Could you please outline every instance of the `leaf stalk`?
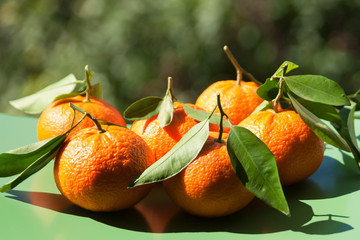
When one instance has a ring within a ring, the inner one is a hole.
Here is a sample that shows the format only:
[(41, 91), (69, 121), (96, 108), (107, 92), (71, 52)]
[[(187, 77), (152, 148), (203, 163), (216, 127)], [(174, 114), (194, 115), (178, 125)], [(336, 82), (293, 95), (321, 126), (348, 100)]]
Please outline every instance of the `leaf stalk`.
[[(97, 128), (98, 129), (98, 133), (102, 133), (106, 132), (101, 126), (101, 125), (97, 119), (87, 112), (71, 103), (70, 102), (70, 107), (84, 114), (83, 118), (82, 119), (86, 117), (89, 117), (93, 122)], [(73, 128), (77, 125), (80, 121), (79, 121)]]

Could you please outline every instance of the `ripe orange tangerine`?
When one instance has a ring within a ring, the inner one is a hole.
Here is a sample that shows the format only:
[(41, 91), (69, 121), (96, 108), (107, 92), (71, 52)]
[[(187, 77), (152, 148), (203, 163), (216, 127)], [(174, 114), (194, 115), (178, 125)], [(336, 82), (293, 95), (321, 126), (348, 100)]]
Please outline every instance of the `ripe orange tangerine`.
[[(70, 107), (69, 103), (71, 103), (78, 107), (79, 107), (92, 115), (96, 118), (101, 119), (119, 125), (126, 126), (126, 123), (121, 114), (112, 106), (103, 100), (91, 97), (89, 102), (86, 101), (86, 97), (80, 95), (75, 97), (59, 100), (52, 103), (43, 111), (38, 120), (37, 129), (37, 135), (39, 141), (60, 135), (70, 129), (73, 120), (74, 110)], [(85, 118), (76, 128), (72, 130), (71, 135), (75, 134), (79, 130), (87, 127), (94, 126), (90, 119)], [(84, 115), (76, 111), (74, 124)]]
[[(198, 122), (186, 114), (183, 108), (181, 103), (175, 101), (174, 106), (174, 110), (172, 122), (167, 126), (161, 128), (157, 120), (157, 115), (145, 120), (138, 120), (134, 121), (130, 129), (143, 138), (153, 152), (156, 160), (160, 159), (163, 156), (174, 147), (179, 140), (195, 125), (198, 123)], [(215, 131), (218, 130), (218, 126), (211, 124), (210, 129)], [(189, 106), (197, 109), (201, 109), (191, 104), (186, 104)]]
[(142, 138), (138, 136), (133, 132), (125, 128), (117, 126), (102, 126), (105, 131), (101, 132), (95, 127), (86, 128), (78, 131), (78, 133), (69, 137), (55, 158), (54, 175), (56, 184), (61, 193), (73, 203), (83, 208), (93, 211), (116, 211), (131, 207), (145, 197), (150, 190), (152, 186), (151, 184), (137, 187), (132, 189), (127, 189), (127, 186), (131, 180), (141, 173), (154, 162), (154, 157), (150, 149)]
[(206, 142), (198, 156), (183, 170), (175, 176), (163, 181), (163, 185), (170, 198), (174, 200), (181, 208), (190, 213), (198, 216), (209, 217), (217, 217), (231, 214), (245, 207), (254, 197), (252, 193), (246, 189), (237, 176), (231, 164), (229, 156), (226, 147), (226, 142), (218, 143), (211, 135)]
[(248, 129), (264, 142), (275, 156), (277, 164), (280, 180), (283, 185), (288, 185), (296, 183), (305, 179), (312, 175), (320, 166), (324, 155), (324, 142), (307, 126), (296, 112), (291, 110), (283, 110), (278, 113), (271, 109), (269, 109), (264, 111), (258, 112), (251, 115), (240, 123), (239, 125)]

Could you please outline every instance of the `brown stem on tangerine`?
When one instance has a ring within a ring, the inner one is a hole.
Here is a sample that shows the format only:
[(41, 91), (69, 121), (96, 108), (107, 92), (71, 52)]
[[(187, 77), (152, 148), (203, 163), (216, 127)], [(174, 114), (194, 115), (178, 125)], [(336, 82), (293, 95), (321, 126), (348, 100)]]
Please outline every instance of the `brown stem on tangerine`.
[(97, 128), (99, 133), (107, 132), (101, 127), (101, 125), (97, 120), (97, 119), (87, 112), (71, 103), (70, 102), (70, 107), (84, 114), (85, 116), (90, 118), (93, 122)]
[(89, 69), (88, 65), (85, 66), (86, 82), (87, 86), (86, 95), (86, 100), (85, 98), (84, 102), (90, 102), (90, 99), (92, 88), (90, 81), (92, 76)]
[(241, 85), (242, 77), (242, 75), (245, 75), (247, 79), (260, 85), (263, 84), (257, 80), (254, 76), (243, 69), (237, 61), (231, 52), (227, 45), (225, 45), (224, 48), (224, 50), (230, 60), (235, 68), (237, 73), (237, 76), (236, 85)]
[(225, 45), (224, 48), (223, 48), (229, 59), (235, 68), (237, 73), (237, 76), (236, 85), (241, 85), (242, 77), (242, 72), (243, 72), (241, 67), (231, 52), (227, 45)]
[(217, 93), (217, 105), (219, 109), (220, 113), (220, 124), (219, 124), (220, 126), (218, 139), (214, 140), (220, 143), (224, 142), (223, 141), (222, 139), (223, 131), (223, 118), (225, 117), (229, 118), (228, 117), (224, 111), (223, 110), (220, 99), (220, 93)]

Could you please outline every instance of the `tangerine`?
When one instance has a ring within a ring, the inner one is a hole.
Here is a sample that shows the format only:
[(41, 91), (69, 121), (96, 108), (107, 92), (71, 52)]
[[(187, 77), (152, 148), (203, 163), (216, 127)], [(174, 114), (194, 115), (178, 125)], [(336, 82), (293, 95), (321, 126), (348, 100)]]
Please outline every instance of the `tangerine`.
[[(126, 123), (121, 114), (112, 106), (103, 100), (91, 97), (90, 96), (90, 101), (86, 101), (86, 97), (81, 95), (59, 100), (52, 103), (43, 111), (38, 120), (37, 129), (37, 135), (39, 141), (54, 137), (64, 133), (69, 130), (73, 121), (74, 111), (70, 106), (69, 103), (71, 103), (78, 107), (79, 107), (92, 115), (96, 118), (101, 119), (119, 125), (126, 126)], [(71, 135), (75, 134), (80, 129), (93, 126), (92, 122), (89, 118), (85, 118), (77, 127), (72, 130)], [(83, 115), (76, 111), (74, 123), (80, 120)]]
[[(257, 80), (243, 69), (241, 67), (227, 46), (224, 46), (224, 50), (237, 72), (237, 80), (226, 80), (215, 82), (203, 91), (197, 99), (195, 105), (207, 111), (212, 111), (217, 104), (217, 95), (220, 94), (220, 100), (224, 111), (233, 125), (237, 125), (254, 111), (258, 105), (259, 105), (264, 101), (257, 94), (256, 92), (259, 86)], [(251, 80), (251, 82), (246, 82), (241, 79), (243, 74), (247, 76), (247, 78)], [(224, 128), (225, 132), (229, 132), (230, 128)], [(220, 113), (218, 107), (215, 112)]]
[(115, 211), (124, 209), (132, 206), (141, 200), (150, 190), (152, 185), (147, 185), (141, 186), (131, 189), (127, 189), (128, 183), (134, 178), (141, 173), (155, 161), (152, 152), (143, 139), (128, 129), (117, 126), (102, 126), (105, 131), (100, 133), (96, 127), (85, 128), (81, 130), (76, 134), (69, 137), (62, 148), (58, 153), (55, 160), (54, 173), (55, 181), (58, 188), (63, 195), (73, 203), (83, 208), (94, 211)]
[(304, 180), (315, 172), (319, 167), (323, 159), (325, 146), (323, 141), (307, 126), (296, 112), (291, 110), (284, 110), (277, 112), (271, 109), (263, 111), (250, 115), (238, 125), (248, 129), (252, 132), (265, 143), (274, 155), (276, 160), (280, 179), (282, 185), (289, 185)]
[(200, 153), (186, 168), (176, 175), (164, 181), (163, 185), (170, 198), (174, 200), (182, 209), (192, 214), (205, 217), (217, 217), (231, 214), (245, 207), (255, 196), (248, 190), (245, 187), (237, 176), (231, 164), (229, 154), (228, 156), (225, 140), (221, 143), (217, 142), (214, 138), (210, 136), (204, 145)]
[[(169, 125), (162, 128), (159, 124), (156, 115), (148, 119), (142, 120), (138, 120), (134, 121), (130, 129), (143, 138), (153, 152), (156, 160), (160, 159), (163, 156), (174, 147), (179, 140), (195, 125), (198, 123), (198, 122), (186, 114), (180, 102), (174, 102), (174, 110), (172, 122)], [(211, 124), (210, 127), (211, 130), (218, 130), (218, 126)], [(197, 109), (201, 109), (191, 104), (186, 104), (189, 106)]]
[[(212, 111), (217, 104), (217, 93), (220, 93), (220, 97), (223, 110), (228, 115), (229, 119), (233, 125), (237, 125), (254, 111), (259, 104), (264, 101), (257, 95), (256, 91), (259, 85), (253, 82), (247, 82), (243, 81), (239, 84), (236, 80), (224, 80), (222, 81), (218, 81), (212, 84), (206, 89), (205, 89), (197, 99), (195, 105), (207, 111)], [(216, 109), (215, 113), (219, 113), (219, 109)]]

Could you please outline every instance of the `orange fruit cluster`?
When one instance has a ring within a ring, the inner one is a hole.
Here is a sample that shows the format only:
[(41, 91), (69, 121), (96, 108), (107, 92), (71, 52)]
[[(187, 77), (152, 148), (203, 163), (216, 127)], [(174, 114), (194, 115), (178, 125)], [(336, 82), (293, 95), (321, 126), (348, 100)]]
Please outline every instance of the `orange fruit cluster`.
[[(145, 185), (128, 190), (127, 185), (153, 163), (158, 160), (171, 150), (190, 129), (199, 122), (187, 115), (181, 103), (175, 101), (172, 122), (168, 125), (161, 128), (156, 115), (148, 119), (134, 121), (130, 130), (117, 126), (105, 126), (101, 129), (94, 127), (92, 120), (87, 118), (73, 130), (56, 157), (54, 172), (56, 184), (63, 195), (75, 204), (92, 211), (112, 211), (127, 208), (137, 203), (150, 191), (152, 185)], [(267, 110), (252, 114), (256, 107), (263, 101), (256, 93), (259, 84), (238, 80), (218, 81), (208, 87), (197, 99), (195, 105), (187, 104), (192, 108), (212, 111), (217, 104), (216, 94), (220, 93), (222, 107), (232, 124), (247, 128), (266, 144), (275, 157), (282, 185), (289, 185), (307, 178), (317, 170), (322, 161), (324, 153), (324, 142), (313, 133), (296, 112), (282, 109), (278, 112)], [(255, 196), (241, 183), (232, 166), (226, 147), (226, 133), (218, 141), (219, 127), (211, 124), (209, 137), (198, 156), (181, 172), (163, 182), (163, 186), (170, 197), (186, 211), (192, 214), (209, 217), (224, 216), (235, 212), (246, 206)], [(69, 101), (95, 117), (118, 125), (127, 126), (122, 116), (113, 106), (100, 99), (90, 98), (90, 102), (86, 102), (84, 95), (60, 100), (51, 104), (40, 116), (37, 129), (39, 140), (47, 139), (63, 133), (82, 117), (82, 113), (76, 113), (74, 120), (74, 110), (69, 107)]]

